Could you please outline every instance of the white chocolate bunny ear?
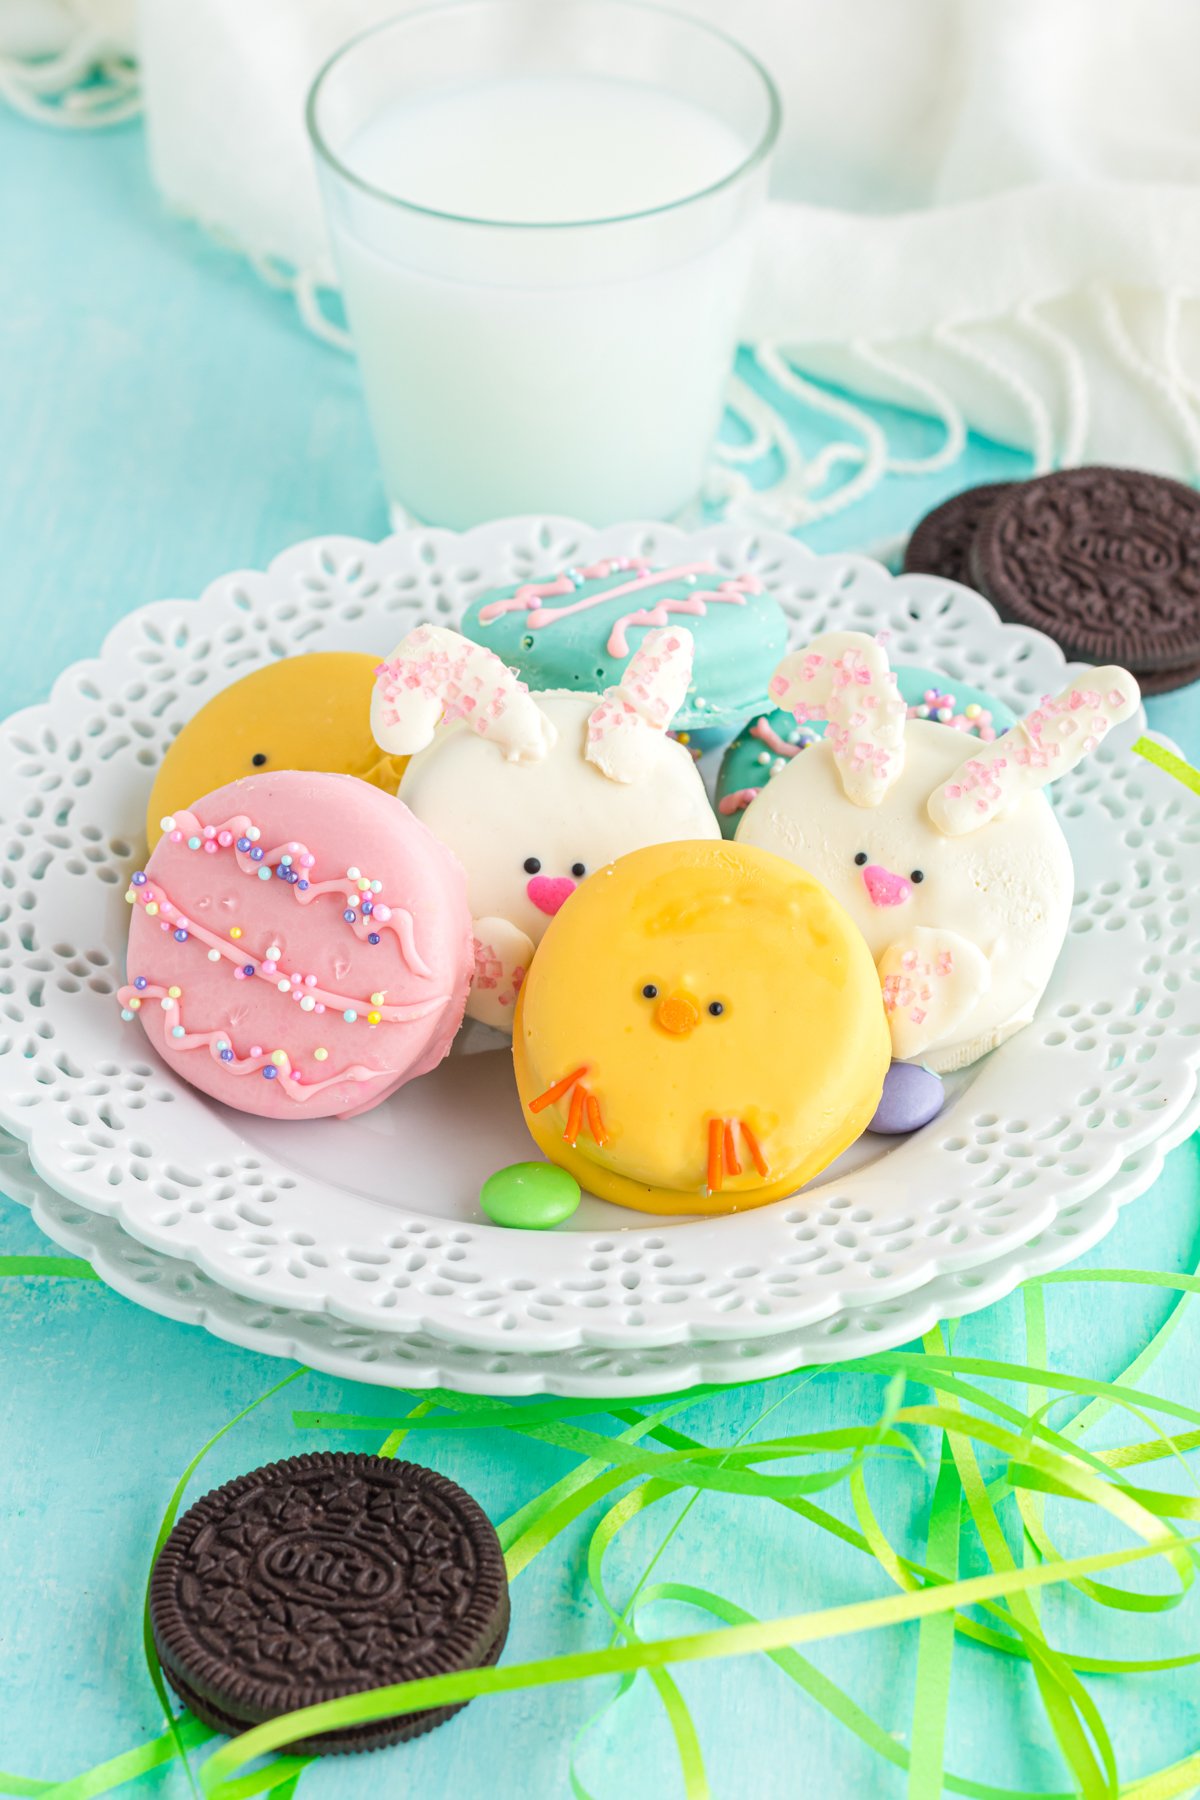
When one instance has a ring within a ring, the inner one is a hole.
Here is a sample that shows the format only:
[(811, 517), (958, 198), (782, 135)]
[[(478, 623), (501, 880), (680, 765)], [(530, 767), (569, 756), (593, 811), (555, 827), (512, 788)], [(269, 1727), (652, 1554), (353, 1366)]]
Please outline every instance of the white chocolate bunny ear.
[(507, 762), (536, 762), (554, 748), (556, 729), (515, 675), (494, 653), (443, 627), (421, 626), (410, 632), (378, 668), (371, 706), (371, 727), (377, 743), (390, 754), (411, 755), (428, 745), (440, 725), (462, 717), (474, 732), (497, 744)]
[(768, 686), (771, 696), (802, 723), (814, 719), (827, 719), (826, 741), (830, 744), (846, 797), (859, 807), (877, 807), (903, 770), (906, 709), (882, 646), (864, 633), (831, 631), (816, 638), (803, 650), (792, 653), (781, 662)]
[(1061, 777), (1096, 747), (1112, 725), (1129, 717), (1139, 704), (1140, 692), (1133, 675), (1114, 665), (1089, 670), (1055, 696), (1046, 696), (1034, 711), (994, 742), (978, 747), (929, 798), (927, 811), (934, 825), (950, 837), (972, 832), (1032, 792)]
[(627, 785), (646, 773), (647, 751), (652, 743), (661, 740), (686, 697), (691, 680), (694, 644), (691, 633), (679, 627), (651, 630), (628, 662), (619, 685), (607, 689), (589, 715), (585, 758), (610, 779)]

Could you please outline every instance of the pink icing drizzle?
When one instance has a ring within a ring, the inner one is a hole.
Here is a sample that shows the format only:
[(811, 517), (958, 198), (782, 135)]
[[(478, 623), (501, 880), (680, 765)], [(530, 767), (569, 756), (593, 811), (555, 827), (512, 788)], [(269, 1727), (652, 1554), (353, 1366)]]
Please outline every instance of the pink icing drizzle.
[(766, 717), (759, 717), (749, 728), (749, 734), (761, 742), (776, 756), (792, 759), (806, 747), (805, 743), (789, 743), (780, 737), (771, 725)]
[[(303, 1081), (293, 1073), (289, 1063), (274, 1065), (274, 1057), (261, 1051), (227, 1061), (221, 1058), (217, 1045), (222, 1042), (232, 1049), (232, 1034), (228, 1029), (188, 1033), (181, 1038), (167, 1038), (168, 1048), (180, 1050), (207, 1049), (223, 1070), (241, 1076), (255, 1073), (272, 1064), (278, 1069), (276, 1083), (291, 1099), (303, 1103), (328, 1088), (349, 1080), (359, 1082), (394, 1079), (394, 1071), (353, 1064), (325, 1077)], [(170, 1002), (163, 1012), (168, 1024), (182, 1022), (179, 1006), (163, 986), (149, 985), (140, 991), (128, 986), (120, 990), (121, 1003), (127, 1007), (131, 996), (141, 1003), (151, 999)]]
[[(413, 974), (429, 978), (432, 972), (416, 948), (414, 921), (407, 909), (390, 906), (373, 897), (347, 891), (356, 885), (348, 876), (317, 883), (307, 871), (308, 888), (302, 891), (297, 884), (284, 883), (298, 905), (307, 905), (324, 894), (341, 894), (351, 901), (359, 916), (351, 928), (362, 942), (374, 931), (389, 930), (397, 940), (403, 960)], [(232, 849), (240, 872), (256, 875), (260, 868), (276, 868), (286, 854), (291, 856), (296, 867), (302, 870), (307, 857), (310, 871), (316, 860), (304, 844), (294, 840), (265, 851), (260, 860), (236, 849), (236, 842), (254, 823), (246, 815), (237, 815), (216, 828), (204, 828), (194, 813), (182, 808), (174, 814), (176, 828), (183, 838), (202, 835), (208, 844)], [(374, 911), (364, 919), (359, 906), (363, 897), (372, 898)], [(203, 935), (189, 920), (188, 931)], [(212, 947), (221, 948), (223, 940), (212, 940)]]
[[(625, 568), (635, 572), (632, 580), (577, 599), (565, 607), (543, 607), (543, 600), (576, 593), (575, 582), (565, 573), (548, 582), (523, 584), (513, 595), (490, 603), (480, 610), (479, 621), (484, 627), (507, 613), (526, 611), (528, 628), (536, 631), (567, 617), (595, 608), (613, 599), (690, 577), (717, 572), (711, 563), (699, 562), (656, 571), (642, 559), (608, 558), (579, 570), (582, 580), (598, 580)], [(627, 630), (631, 625), (666, 626), (670, 614), (705, 617), (709, 604), (745, 605), (747, 597), (761, 592), (761, 581), (749, 573), (724, 579), (718, 588), (684, 595), (664, 595), (649, 609), (635, 609), (619, 618), (612, 627), (606, 646), (609, 656), (624, 659), (629, 653)]]
[(747, 787), (727, 794), (718, 801), (718, 811), (723, 816), (730, 816), (736, 812), (746, 809), (761, 792), (760, 788)]
[[(213, 949), (239, 969), (252, 968), (254, 976), (267, 981), (278, 991), (283, 979), (275, 964), (246, 951), (240, 943), (231, 942), (196, 922), (175, 905), (161, 887), (148, 885), (134, 890), (136, 901), (144, 906), (155, 903), (166, 928), (184, 921), (189, 936)], [(441, 995), (398, 1005), (378, 1004), (342, 995), (316, 985), (292, 984), (292, 995), (296, 1000), (309, 995), (316, 1004), (342, 1012), (350, 1008), (378, 1011), (385, 1022), (405, 1022), (427, 1016), (444, 1004), (447, 996)], [(122, 988), (120, 995), (149, 991)], [(332, 884), (339, 892), (342, 884)], [(122, 997), (123, 1006), (129, 1002)]]

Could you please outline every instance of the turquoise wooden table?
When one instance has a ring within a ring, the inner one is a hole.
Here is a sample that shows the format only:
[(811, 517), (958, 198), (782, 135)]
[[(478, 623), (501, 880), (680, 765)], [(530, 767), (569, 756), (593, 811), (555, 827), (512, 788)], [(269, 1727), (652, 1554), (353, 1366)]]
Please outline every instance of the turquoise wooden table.
[[(284, 299), (190, 226), (164, 216), (149, 186), (136, 128), (101, 137), (53, 133), (0, 114), (0, 623), (0, 712), (40, 699), (66, 663), (95, 653), (108, 626), (131, 607), (168, 595), (193, 595), (221, 571), (261, 565), (292, 541), (329, 531), (379, 537), (387, 528), (353, 362), (307, 337)], [(143, 1312), (93, 1282), (37, 1276), (0, 1282), (0, 1769), (0, 1791), (30, 1793), (154, 1739), (163, 1723), (142, 1657), (140, 1605), (150, 1545), (174, 1481), (203, 1441), (286, 1372), (283, 1366)], [(693, 1666), (679, 1680), (700, 1730), (711, 1791), (722, 1796), (902, 1796), (908, 1778), (763, 1657)], [(611, 1679), (485, 1699), (426, 1740), (373, 1759), (327, 1761), (302, 1777), (309, 1800), (400, 1794), (499, 1799), (567, 1794), (574, 1736), (614, 1692)], [(654, 1574), (710, 1587), (764, 1618), (847, 1603), (890, 1591), (879, 1566), (849, 1543), (802, 1529), (786, 1509), (706, 1493), (668, 1545)], [(1009, 1658), (961, 1641), (954, 1652), (945, 1767), (978, 1783), (1060, 1793), (1071, 1789), (1030, 1675)], [(1200, 1749), (1200, 1683), (1187, 1665), (1173, 1672), (1105, 1677), (1091, 1684), (1117, 1749), (1123, 1782)], [(1108, 1378), (1130, 1362), (1175, 1304), (1166, 1291), (1058, 1287), (1047, 1298), (1050, 1365)], [(801, 1381), (725, 1392), (693, 1407), (685, 1427), (708, 1444), (729, 1444), (773, 1403), (772, 1432), (872, 1423), (880, 1413), (880, 1380), (832, 1371)], [(585, 1579), (582, 1524), (519, 1576), (506, 1662), (605, 1644), (610, 1629)], [(682, 1789), (665, 1715), (645, 1678), (603, 1718), (579, 1748), (579, 1777), (592, 1795), (659, 1800)], [(1090, 1265), (1192, 1271), (1200, 1258), (1196, 1144), (1175, 1151), (1155, 1189), (1129, 1208)], [(410, 1439), (414, 1452), (463, 1482), (499, 1520), (573, 1465), (566, 1451), (496, 1431)], [(911, 1744), (919, 1633), (908, 1626), (810, 1646), (810, 1656), (902, 1750)], [(306, 1376), (232, 1429), (209, 1457), (191, 1492), (301, 1447), (292, 1408), (383, 1411), (381, 1393)], [(868, 545), (903, 530), (942, 492), (1023, 469), (1016, 453), (973, 439), (958, 467), (937, 477), (896, 481), (809, 536), (816, 548)], [(1200, 1643), (1195, 1600), (1166, 1617), (1086, 1613), (1055, 1589), (1043, 1605), (1047, 1634), (1102, 1655), (1119, 1616), (1123, 1657), (1184, 1655)], [(885, 1466), (871, 1478), (875, 1509), (902, 1550), (923, 1556), (929, 1487)], [(978, 1356), (1024, 1358), (1023, 1303), (1016, 1297), (965, 1324), (954, 1346)], [(1143, 1384), (1200, 1407), (1200, 1339), (1189, 1315)], [(611, 1558), (612, 1590), (623, 1600), (680, 1508), (676, 1502), (629, 1527)], [(1200, 757), (1197, 690), (1150, 703), (1153, 722)], [(53, 1253), (20, 1207), (0, 1197), (0, 1253)], [(898, 447), (924, 452), (937, 442), (931, 423), (877, 409)], [(688, 1608), (668, 1603), (654, 1615), (654, 1636), (703, 1628)], [(173, 1763), (128, 1791), (184, 1796), (185, 1774)], [(935, 1793), (937, 1758), (925, 1740), (910, 1793)], [(373, 1449), (378, 1440), (346, 1434), (319, 1443)], [(984, 1566), (964, 1536), (963, 1573)], [(850, 1518), (844, 1489), (829, 1509)], [(796, 415), (801, 438), (820, 427)]]

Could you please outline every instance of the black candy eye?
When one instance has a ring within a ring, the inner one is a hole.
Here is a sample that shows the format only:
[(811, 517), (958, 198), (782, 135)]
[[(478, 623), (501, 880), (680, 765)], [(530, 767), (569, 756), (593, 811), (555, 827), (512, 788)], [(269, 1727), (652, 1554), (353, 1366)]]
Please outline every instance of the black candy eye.
[(854, 862), (856, 866), (863, 867), (868, 861), (868, 854), (861, 851), (854, 856)]
[(532, 856), (525, 859), (523, 866), (524, 871), (531, 876), (538, 874), (540, 872), (542, 865), (539, 858)]
[(571, 867), (570, 873), (575, 879), (579, 880), (583, 879), (586, 874), (586, 865), (581, 862), (576, 862)]
[(651, 983), (647, 983), (641, 990), (643, 997), (650, 999), (656, 998), (658, 994), (657, 986)]
[(709, 1005), (707, 1010), (712, 1017), (719, 1017), (724, 1013), (725, 1009), (724, 1004), (719, 1001), (713, 1001)]
[(256, 767), (262, 767), (267, 763), (268, 759), (266, 753), (258, 752), (251, 757), (252, 766)]
[(925, 878), (923, 870), (919, 869), (915, 869), (910, 872), (910, 881), (914, 884), (920, 884)]

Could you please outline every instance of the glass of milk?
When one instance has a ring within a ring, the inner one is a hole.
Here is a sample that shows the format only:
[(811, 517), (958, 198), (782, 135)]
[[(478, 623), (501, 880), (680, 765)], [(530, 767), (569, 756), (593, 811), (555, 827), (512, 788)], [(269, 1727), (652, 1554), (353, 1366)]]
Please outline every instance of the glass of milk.
[(697, 494), (718, 426), (750, 269), (753, 234), (780, 120), (778, 96), (764, 69), (732, 40), (698, 22), (630, 0), (450, 0), (387, 22), (348, 43), (327, 63), (310, 92), (308, 112), (338, 268), (393, 513), (455, 528), (519, 512), (560, 512), (597, 524), (674, 515)]

